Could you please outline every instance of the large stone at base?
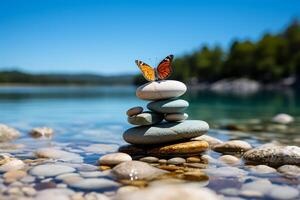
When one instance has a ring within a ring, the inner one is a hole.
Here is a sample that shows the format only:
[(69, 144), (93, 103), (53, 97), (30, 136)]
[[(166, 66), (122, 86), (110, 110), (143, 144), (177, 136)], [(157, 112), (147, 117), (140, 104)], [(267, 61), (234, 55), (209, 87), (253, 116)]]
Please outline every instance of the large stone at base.
[(168, 143), (188, 139), (196, 137), (205, 134), (209, 129), (209, 125), (205, 121), (195, 120), (185, 120), (187, 121), (179, 122), (165, 123), (159, 124), (152, 126), (143, 126), (131, 128), (125, 131), (123, 135), (124, 140), (129, 143), (134, 144), (157, 144)]

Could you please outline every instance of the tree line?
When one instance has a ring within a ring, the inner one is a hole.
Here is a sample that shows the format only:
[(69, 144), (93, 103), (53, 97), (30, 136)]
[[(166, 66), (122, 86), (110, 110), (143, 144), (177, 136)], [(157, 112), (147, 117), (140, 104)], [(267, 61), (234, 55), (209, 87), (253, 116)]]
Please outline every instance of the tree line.
[[(212, 82), (226, 78), (236, 78), (245, 77), (265, 83), (275, 82), (283, 78), (291, 76), (296, 76), (300, 77), (300, 23), (296, 20), (291, 23), (285, 30), (279, 33), (275, 34), (266, 33), (256, 42), (249, 40), (235, 40), (227, 51), (218, 46), (209, 47), (205, 45), (193, 52), (174, 59), (172, 66), (173, 66), (174, 71), (171, 78), (185, 82)], [(137, 75), (134, 82), (139, 85), (144, 81), (141, 75)]]

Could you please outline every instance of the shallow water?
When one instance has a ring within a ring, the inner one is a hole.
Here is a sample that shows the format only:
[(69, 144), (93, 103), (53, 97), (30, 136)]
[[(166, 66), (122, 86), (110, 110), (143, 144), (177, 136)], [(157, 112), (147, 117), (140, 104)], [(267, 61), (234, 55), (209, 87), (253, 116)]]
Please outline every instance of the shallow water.
[[(135, 98), (135, 87), (0, 87), (0, 122), (11, 126), (21, 131), (22, 137), (14, 142), (25, 144), (26, 148), (21, 152), (15, 152), (16, 157), (32, 158), (32, 152), (39, 147), (61, 145), (72, 151), (78, 151), (84, 158), (85, 163), (95, 164), (101, 154), (88, 154), (81, 152), (83, 147), (93, 143), (113, 144), (119, 146), (126, 143), (122, 140), (122, 132), (131, 126), (126, 121), (126, 110), (131, 107), (140, 105), (145, 107), (147, 102)], [(187, 110), (190, 119), (199, 119), (207, 121), (213, 129), (208, 134), (222, 140), (235, 139), (242, 139), (256, 146), (260, 144), (272, 141), (278, 141), (285, 144), (299, 145), (300, 99), (299, 93), (292, 91), (266, 91), (250, 95), (220, 94), (204, 91), (190, 91), (182, 98), (190, 102), (190, 106)], [(265, 130), (265, 126), (274, 115), (282, 112), (287, 113), (296, 117), (296, 123), (287, 129), (292, 129), (287, 137), (286, 130), (277, 130), (275, 126), (275, 131)], [(52, 128), (56, 131), (52, 140), (45, 140), (33, 139), (27, 134), (33, 127), (47, 126)], [(217, 191), (229, 185), (238, 189), (239, 180), (234, 179), (225, 179), (211, 176), (208, 186)], [(296, 184), (281, 177), (276, 176), (271, 178), (281, 184)], [(238, 131), (218, 130), (228, 125), (241, 126), (242, 131), (237, 127)], [(263, 126), (262, 131), (254, 131), (250, 129), (255, 125)]]

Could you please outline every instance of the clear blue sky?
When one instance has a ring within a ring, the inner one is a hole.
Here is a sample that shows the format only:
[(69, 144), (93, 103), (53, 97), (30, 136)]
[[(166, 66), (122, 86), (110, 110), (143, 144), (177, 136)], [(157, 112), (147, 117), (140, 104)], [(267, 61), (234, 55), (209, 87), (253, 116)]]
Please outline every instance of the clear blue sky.
[(205, 1), (175, 0), (154, 0), (126, 1), (104, 0), (0, 0), (0, 69), (12, 67), (32, 72), (66, 72), (70, 73), (89, 72), (106, 74), (133, 73), (139, 71), (133, 61), (138, 58), (154, 65), (162, 58), (168, 54), (172, 53), (178, 56), (191, 51), (205, 44), (212, 45), (217, 44), (227, 48), (235, 38), (257, 40), (265, 31), (277, 32), (283, 29), (293, 19), (300, 18), (300, 0), (215, 0)]

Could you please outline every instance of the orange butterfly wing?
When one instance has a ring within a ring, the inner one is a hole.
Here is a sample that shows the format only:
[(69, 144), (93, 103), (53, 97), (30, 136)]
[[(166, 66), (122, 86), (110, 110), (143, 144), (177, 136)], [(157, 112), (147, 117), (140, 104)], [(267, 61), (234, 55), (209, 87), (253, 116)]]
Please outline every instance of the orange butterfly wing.
[(172, 55), (170, 55), (165, 58), (165, 59), (160, 62), (157, 68), (157, 75), (160, 80), (163, 80), (167, 78), (171, 75), (172, 71), (171, 63), (173, 59), (174, 56)]
[(141, 61), (137, 60), (135, 62), (138, 66), (142, 72), (143, 75), (145, 79), (147, 79), (149, 81), (155, 81), (156, 77), (155, 79), (155, 69), (150, 66), (147, 64)]

